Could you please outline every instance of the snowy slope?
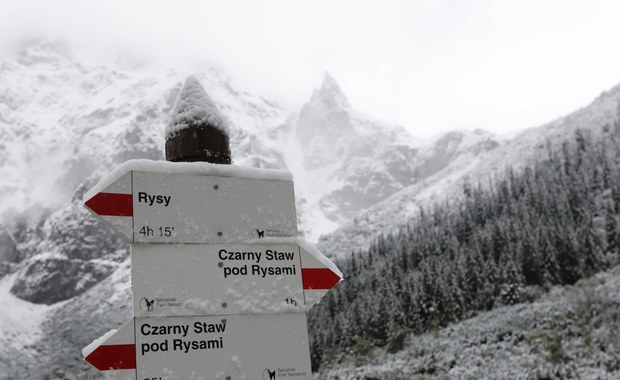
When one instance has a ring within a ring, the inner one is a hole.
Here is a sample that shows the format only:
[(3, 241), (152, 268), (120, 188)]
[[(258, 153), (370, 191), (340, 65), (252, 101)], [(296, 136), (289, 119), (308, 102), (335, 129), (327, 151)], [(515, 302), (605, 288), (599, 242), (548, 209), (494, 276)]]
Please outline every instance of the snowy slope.
[[(0, 175), (4, 180), (0, 189), (0, 224), (7, 224), (9, 220), (29, 216), (36, 220), (68, 201), (76, 187), (89, 175), (100, 176), (127, 159), (134, 158), (162, 159), (164, 139), (163, 134), (168, 115), (186, 75), (175, 71), (117, 66), (86, 67), (71, 56), (60, 43), (41, 43), (32, 45), (0, 64), (0, 140), (4, 149), (0, 149)], [(262, 141), (272, 140), (261, 135), (275, 135), (274, 129), (284, 121), (286, 115), (278, 107), (260, 98), (234, 90), (229, 84), (225, 76), (206, 67), (197, 77), (236, 127), (232, 132), (233, 150), (238, 163), (255, 166), (282, 167), (281, 155)]]
[(345, 355), (333, 359), (330, 369), (314, 375), (316, 379), (342, 380), (355, 379), (581, 379), (620, 379), (620, 336), (618, 332), (620, 313), (620, 297), (617, 290), (620, 285), (620, 266), (609, 271), (579, 282), (573, 286), (557, 287), (533, 302), (498, 308), (435, 332), (417, 336), (406, 336), (402, 350), (391, 354), (382, 349), (377, 349), (363, 355)]
[[(23, 339), (28, 345), (22, 351), (6, 350), (0, 357), (0, 379), (5, 379), (7, 375), (16, 378), (43, 378), (47, 375), (51, 378), (74, 379), (101, 378), (100, 374), (84, 362), (80, 350), (93, 340), (111, 329), (117, 328), (132, 317), (131, 304), (130, 271), (129, 259), (126, 259), (113, 274), (86, 292), (60, 304), (49, 306), (37, 306), (45, 310), (33, 310), (34, 306), (21, 305), (17, 312), (28, 311), (32, 313), (16, 332), (22, 332), (27, 328), (33, 329), (23, 335), (15, 336), (11, 341), (19, 342)], [(10, 299), (0, 284), (0, 300)], [(8, 330), (10, 326), (5, 327), (0, 326), (0, 329)]]
[[(10, 294), (9, 290), (15, 278), (15, 275), (10, 275), (0, 279), (0, 299), (2, 299), (2, 307), (3, 311), (0, 315), (0, 334), (3, 338), (3, 343), (0, 347), (0, 358), (6, 358), (15, 357), (15, 364), (26, 362), (21, 358), (18, 362), (15, 353), (19, 353), (22, 358), (28, 358), (28, 361), (35, 362), (38, 354), (37, 343), (45, 337), (41, 327), (42, 323), (56, 310), (62, 307), (65, 303), (59, 303), (50, 306), (46, 305), (37, 305), (18, 298)], [(4, 360), (0, 361), (0, 373), (5, 374), (9, 373), (8, 368), (3, 368)]]

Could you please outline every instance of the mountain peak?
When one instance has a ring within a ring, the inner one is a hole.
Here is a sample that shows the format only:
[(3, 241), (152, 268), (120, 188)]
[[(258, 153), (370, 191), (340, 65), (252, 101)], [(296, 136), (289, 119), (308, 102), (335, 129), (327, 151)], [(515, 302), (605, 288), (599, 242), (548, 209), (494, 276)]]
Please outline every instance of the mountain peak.
[(325, 72), (322, 84), (319, 89), (314, 91), (312, 98), (312, 102), (321, 102), (327, 109), (336, 108), (349, 108), (350, 106), (347, 98), (336, 80), (327, 72)]
[(340, 92), (341, 90), (336, 80), (330, 73), (326, 71), (323, 77), (322, 88), (331, 87), (336, 87)]

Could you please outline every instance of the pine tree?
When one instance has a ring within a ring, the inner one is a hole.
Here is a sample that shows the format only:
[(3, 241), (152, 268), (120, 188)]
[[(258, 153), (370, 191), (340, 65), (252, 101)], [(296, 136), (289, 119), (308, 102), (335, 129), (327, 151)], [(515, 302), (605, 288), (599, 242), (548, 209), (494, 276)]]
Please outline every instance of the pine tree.
[(520, 251), (519, 255), (521, 259), (521, 270), (523, 274), (526, 285), (542, 285), (544, 276), (542, 272), (543, 268), (540, 257), (540, 250), (535, 239), (527, 233), (520, 242)]

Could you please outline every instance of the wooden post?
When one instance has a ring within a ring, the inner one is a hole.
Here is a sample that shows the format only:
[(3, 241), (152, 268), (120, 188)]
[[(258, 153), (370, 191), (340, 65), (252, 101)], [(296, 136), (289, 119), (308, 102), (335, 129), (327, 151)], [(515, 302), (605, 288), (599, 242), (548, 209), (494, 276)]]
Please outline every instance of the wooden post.
[(198, 80), (191, 75), (186, 80), (177, 100), (175, 107), (171, 114), (169, 123), (166, 129), (166, 141), (165, 148), (167, 160), (177, 162), (206, 162), (218, 164), (231, 164), (231, 153), (229, 145), (228, 123), (223, 115), (219, 111)]

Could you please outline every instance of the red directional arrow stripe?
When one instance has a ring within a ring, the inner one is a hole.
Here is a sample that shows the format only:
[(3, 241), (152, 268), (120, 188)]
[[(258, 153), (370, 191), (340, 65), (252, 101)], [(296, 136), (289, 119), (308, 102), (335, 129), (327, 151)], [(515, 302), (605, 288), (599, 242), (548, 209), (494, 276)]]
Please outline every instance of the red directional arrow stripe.
[(303, 288), (306, 290), (314, 289), (315, 290), (326, 290), (330, 289), (342, 279), (339, 276), (331, 270), (327, 268), (302, 268), (302, 274)]
[(98, 347), (90, 354), (85, 359), (96, 368), (102, 371), (111, 370), (136, 369), (136, 359), (135, 344), (122, 344), (120, 345), (103, 345)]
[(98, 215), (107, 216), (133, 216), (133, 209), (132, 194), (102, 193), (97, 194), (84, 203), (85, 205)]

